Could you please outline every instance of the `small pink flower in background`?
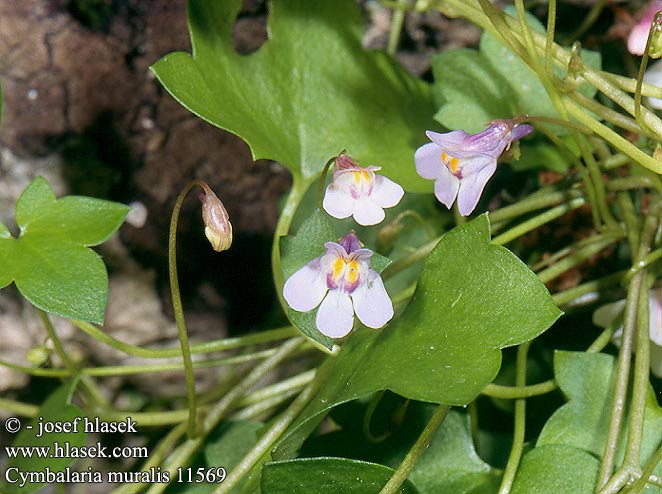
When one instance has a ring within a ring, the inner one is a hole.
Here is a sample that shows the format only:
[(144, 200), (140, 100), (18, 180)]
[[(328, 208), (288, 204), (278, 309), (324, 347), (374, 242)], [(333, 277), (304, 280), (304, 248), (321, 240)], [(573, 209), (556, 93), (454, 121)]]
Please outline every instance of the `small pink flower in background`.
[[(649, 336), (651, 341), (650, 350), (650, 365), (651, 371), (657, 378), (662, 378), (662, 288), (658, 288), (649, 290)], [(604, 305), (596, 310), (593, 315), (593, 322), (598, 326), (606, 328), (618, 317), (622, 314), (625, 308), (626, 300), (621, 300), (616, 302)], [(622, 324), (613, 334), (612, 341), (620, 348), (623, 329)]]
[(336, 159), (333, 174), (333, 182), (327, 187), (323, 202), (323, 208), (330, 215), (339, 219), (345, 219), (352, 215), (357, 223), (364, 226), (379, 224), (385, 217), (384, 208), (392, 207), (398, 204), (404, 195), (404, 191), (400, 185), (383, 176), (374, 173), (382, 168), (375, 166), (360, 167), (345, 153), (341, 153)]
[(441, 134), (430, 131), (425, 133), (432, 142), (422, 146), (414, 153), (417, 172), (424, 178), (435, 180), (434, 191), (437, 198), (450, 209), (457, 197), (459, 213), (463, 216), (467, 216), (475, 209), (486, 183), (495, 172), (498, 157), (515, 141), (531, 133), (534, 129), (528, 124), (516, 124), (511, 120), (494, 120), (486, 130), (476, 134), (468, 134), (461, 129)]
[(392, 303), (377, 272), (370, 268), (371, 250), (362, 247), (358, 238), (354, 233), (349, 233), (339, 243), (325, 242), (326, 251), (324, 255), (310, 262), (290, 276), (284, 285), (283, 294), (289, 306), (298, 312), (308, 312), (319, 306), (316, 318), (316, 326), (322, 334), (332, 338), (343, 338), (353, 329), (354, 313), (365, 326), (375, 329), (382, 328), (393, 316), (394, 312)]
[(627, 42), (628, 51), (632, 54), (639, 55), (643, 55), (646, 45), (651, 25), (657, 12), (662, 10), (662, 0), (655, 0), (650, 2), (643, 12), (642, 16), (636, 25), (631, 29)]

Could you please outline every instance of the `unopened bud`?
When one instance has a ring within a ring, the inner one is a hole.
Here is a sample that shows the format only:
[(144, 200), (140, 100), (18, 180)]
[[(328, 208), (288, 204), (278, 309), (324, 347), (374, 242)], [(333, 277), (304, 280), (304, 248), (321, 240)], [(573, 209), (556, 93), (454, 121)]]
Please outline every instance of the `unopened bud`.
[(201, 198), (203, 203), (202, 210), (202, 216), (205, 227), (205, 234), (215, 251), (220, 252), (230, 248), (232, 241), (232, 226), (229, 220), (228, 214), (222, 202), (205, 183), (203, 186), (204, 194)]

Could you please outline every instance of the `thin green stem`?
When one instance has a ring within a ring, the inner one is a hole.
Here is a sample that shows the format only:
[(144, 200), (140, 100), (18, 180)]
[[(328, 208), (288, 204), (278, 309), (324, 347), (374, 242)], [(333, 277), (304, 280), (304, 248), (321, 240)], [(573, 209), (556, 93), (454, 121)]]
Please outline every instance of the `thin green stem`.
[[(392, 10), (391, 24), (386, 51), (389, 55), (394, 56), (396, 54), (405, 16), (405, 12), (404, 8), (396, 8)], [(402, 4), (402, 0), (397, 3)]]
[(556, 0), (548, 0), (548, 13), (547, 28), (545, 50), (545, 69), (548, 77), (551, 78), (554, 76), (553, 71), (553, 58), (552, 51), (554, 44), (556, 17), (557, 7)]
[(492, 243), (499, 245), (503, 245), (549, 222), (562, 216), (568, 212), (577, 209), (585, 204), (584, 198), (577, 198), (570, 201), (566, 204), (562, 204), (521, 223), (507, 231), (493, 238)]
[(450, 405), (439, 405), (423, 431), (396, 470), (389, 480), (378, 494), (393, 494), (397, 493), (418, 460), (424, 453), (451, 409)]
[(33, 405), (16, 401), (3, 398), (0, 398), (0, 409), (6, 410), (14, 414), (20, 415), (28, 417), (35, 417), (39, 409), (38, 407)]
[[(229, 338), (196, 344), (190, 346), (190, 354), (202, 354), (223, 351), (277, 341), (297, 336), (301, 334), (293, 325), (247, 335), (239, 337)], [(106, 333), (92, 324), (82, 321), (73, 321), (73, 323), (84, 332), (95, 339), (129, 355), (151, 359), (157, 359), (181, 356), (181, 348), (155, 349), (145, 348), (120, 341)]]
[(643, 492), (646, 486), (646, 484), (650, 482), (653, 472), (659, 463), (662, 462), (662, 445), (656, 451), (651, 459), (642, 472), (641, 476), (623, 493), (626, 494), (633, 494)]
[[(616, 457), (617, 447), (623, 420), (629, 376), (630, 364), (640, 298), (645, 278), (646, 270), (640, 270), (632, 279), (628, 287), (625, 310), (623, 335), (619, 352), (613, 402), (606, 442), (598, 479), (597, 487), (603, 492), (613, 492), (620, 484), (621, 480), (629, 475), (620, 474), (612, 476)], [(647, 255), (658, 221), (659, 203), (656, 201), (644, 223), (638, 252), (633, 260), (635, 265)], [(640, 427), (641, 423), (632, 424), (635, 420), (635, 416), (631, 420), (631, 427)], [(639, 440), (636, 431), (632, 437), (632, 440)], [(627, 464), (627, 468), (618, 470), (621, 474), (631, 466)], [(648, 375), (648, 367), (645, 371), (646, 380)], [(641, 416), (636, 420), (642, 420)]]
[(490, 221), (494, 228), (496, 224), (511, 220), (515, 218), (531, 212), (540, 209), (577, 199), (582, 197), (582, 192), (579, 190), (569, 190), (565, 191), (556, 191), (544, 194), (537, 193), (513, 204), (496, 210), (489, 213)]
[(487, 385), (483, 390), (481, 394), (495, 398), (506, 399), (522, 399), (549, 393), (557, 389), (558, 385), (554, 379), (551, 379), (534, 385), (518, 386), (508, 386), (492, 383)]
[[(515, 405), (513, 444), (511, 450), (504, 472), (498, 494), (507, 494), (510, 492), (520, 461), (522, 455), (525, 437), (526, 407), (526, 398), (521, 398), (516, 400)], [(516, 386), (521, 387), (526, 386), (526, 369), (527, 357), (530, 341), (519, 346), (516, 359)]]
[(237, 484), (272, 447), (315, 395), (320, 386), (321, 380), (316, 379), (309, 384), (297, 397), (287, 409), (275, 421), (266, 433), (262, 436), (258, 442), (242, 459), (229, 474), (222, 484), (220, 484), (213, 492), (213, 494), (229, 494)]
[(580, 299), (588, 298), (587, 302), (594, 302), (599, 299), (600, 292), (608, 288), (616, 286), (620, 284), (627, 271), (620, 271), (596, 280), (590, 281), (569, 289), (553, 294), (552, 297), (557, 306), (562, 307)]
[(539, 279), (545, 283), (559, 276), (563, 273), (586, 261), (591, 257), (617, 241), (619, 237), (608, 237), (603, 240), (586, 246), (576, 251), (562, 260), (547, 268), (537, 273)]
[(279, 218), (274, 234), (271, 256), (272, 271), (274, 282), (279, 300), (284, 312), (287, 314), (287, 305), (283, 297), (282, 290), (284, 283), (284, 279), (281, 264), (280, 242), (281, 238), (287, 235), (292, 221), (299, 205), (310, 183), (302, 181), (296, 174), (294, 177), (293, 184)]
[[(72, 361), (66, 352), (53, 326), (47, 313), (40, 309), (37, 309), (38, 313), (53, 344), (56, 353), (72, 376), (76, 375), (80, 370), (77, 364)], [(84, 389), (92, 401), (92, 407), (97, 406), (108, 406), (108, 402), (91, 378), (83, 376), (81, 383)]]
[(184, 200), (188, 192), (193, 188), (197, 186), (203, 187), (203, 183), (199, 180), (193, 180), (187, 184), (177, 197), (172, 213), (169, 234), (169, 254), (168, 258), (171, 294), (174, 314), (177, 328), (184, 368), (185, 379), (187, 387), (187, 397), (189, 409), (188, 428), (187, 433), (189, 438), (194, 438), (197, 434), (197, 399), (195, 387), (195, 380), (188, 336), (181, 299), (178, 277), (176, 251), (176, 239), (179, 214)]
[[(294, 338), (284, 343), (275, 354), (258, 365), (243, 379), (236, 385), (220, 400), (212, 407), (203, 419), (201, 434), (193, 439), (189, 439), (179, 446), (169, 457), (162, 467), (163, 471), (169, 472), (171, 479), (174, 479), (174, 473), (178, 467), (184, 465), (199, 448), (203, 443), (205, 437), (227, 414), (233, 405), (260, 379), (266, 374), (271, 371), (299, 347), (304, 342), (303, 338)], [(168, 483), (159, 483), (151, 486), (147, 492), (151, 494), (161, 494), (167, 487)]]

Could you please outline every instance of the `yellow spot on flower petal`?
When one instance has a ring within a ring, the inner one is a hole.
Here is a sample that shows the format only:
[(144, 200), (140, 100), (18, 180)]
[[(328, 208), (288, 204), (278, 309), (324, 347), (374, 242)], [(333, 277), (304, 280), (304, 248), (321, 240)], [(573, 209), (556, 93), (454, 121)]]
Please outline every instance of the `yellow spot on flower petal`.
[(449, 155), (444, 152), (442, 152), (442, 161), (444, 165), (446, 165), (453, 174), (456, 174), (459, 168), (460, 162), (459, 158), (449, 156)]

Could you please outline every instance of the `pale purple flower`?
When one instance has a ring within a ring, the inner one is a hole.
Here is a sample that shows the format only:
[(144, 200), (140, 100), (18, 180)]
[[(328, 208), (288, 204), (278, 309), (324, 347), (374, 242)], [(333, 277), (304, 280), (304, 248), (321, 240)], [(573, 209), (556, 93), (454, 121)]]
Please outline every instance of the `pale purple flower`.
[(646, 8), (644, 9), (640, 19), (630, 32), (627, 42), (628, 51), (632, 54), (639, 55), (643, 55), (648, 38), (651, 25), (657, 12), (662, 10), (662, 0), (654, 0), (648, 4)]
[[(662, 288), (658, 288), (649, 290), (649, 336), (651, 341), (650, 350), (650, 367), (653, 374), (658, 378), (662, 378)], [(595, 325), (607, 328), (618, 317), (623, 313), (625, 306), (625, 300), (621, 300), (616, 302), (604, 305), (596, 310), (593, 315), (593, 321)], [(620, 347), (623, 329), (622, 324), (614, 333), (612, 339), (615, 344)]]
[(461, 129), (441, 134), (429, 131), (425, 133), (432, 142), (422, 146), (414, 153), (417, 172), (424, 178), (435, 180), (434, 191), (437, 198), (450, 209), (457, 197), (458, 209), (462, 216), (467, 216), (475, 209), (486, 183), (495, 172), (498, 157), (515, 141), (529, 134), (534, 129), (529, 125), (516, 123), (511, 120), (494, 120), (486, 130), (476, 134), (468, 134)]
[(380, 223), (385, 217), (384, 208), (392, 207), (398, 204), (404, 195), (404, 191), (400, 185), (383, 176), (374, 173), (382, 168), (377, 166), (360, 167), (350, 157), (342, 152), (335, 160), (332, 183), (327, 187), (323, 201), (323, 208), (330, 215), (339, 219), (343, 219), (353, 216), (356, 222), (361, 225), (368, 226)]
[(353, 233), (349, 233), (339, 243), (325, 242), (326, 251), (324, 255), (313, 260), (290, 276), (284, 285), (283, 296), (291, 308), (300, 312), (308, 312), (319, 306), (316, 317), (316, 326), (321, 333), (332, 338), (343, 338), (353, 329), (354, 313), (365, 326), (375, 329), (382, 328), (393, 316), (394, 312), (392, 303), (378, 273), (369, 267), (373, 251), (361, 247), (358, 237)]

